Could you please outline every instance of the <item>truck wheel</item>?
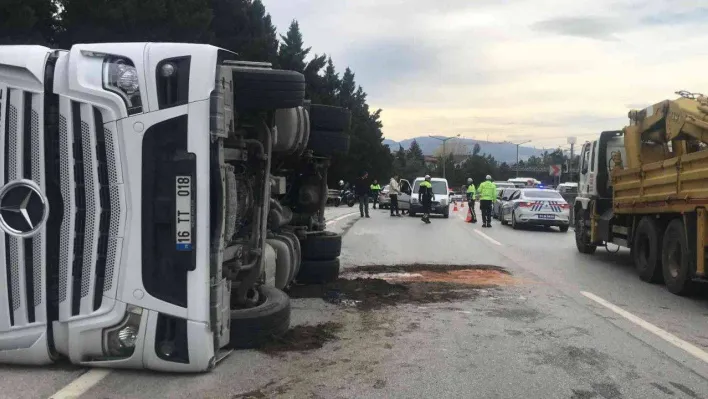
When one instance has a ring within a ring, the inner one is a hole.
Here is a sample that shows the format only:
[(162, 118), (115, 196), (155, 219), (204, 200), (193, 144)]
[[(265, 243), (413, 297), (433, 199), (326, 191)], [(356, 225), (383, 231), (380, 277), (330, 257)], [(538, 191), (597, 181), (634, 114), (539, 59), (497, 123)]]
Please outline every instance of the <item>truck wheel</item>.
[(583, 215), (581, 211), (576, 212), (575, 225), (575, 236), (576, 246), (579, 252), (585, 254), (593, 254), (596, 250), (597, 246), (590, 244), (590, 232), (588, 231), (587, 222)]
[(314, 154), (323, 156), (340, 155), (349, 153), (350, 139), (349, 135), (341, 131), (312, 130), (311, 129), (307, 148), (313, 151)]
[(233, 78), (234, 107), (238, 110), (270, 110), (299, 107), (303, 105), (305, 93), (305, 79), (302, 74), (294, 71), (252, 68), (253, 69), (233, 69)]
[(692, 280), (694, 263), (691, 258), (691, 254), (688, 247), (688, 243), (683, 222), (681, 219), (675, 219), (669, 223), (663, 238), (661, 255), (662, 265), (662, 273), (666, 286), (671, 293), (678, 295), (689, 295), (693, 293), (695, 288), (695, 284)]
[(306, 235), (306, 239), (301, 241), (302, 255), (302, 260), (329, 260), (339, 257), (341, 252), (342, 239), (341, 235), (328, 231), (324, 231)]
[(303, 260), (301, 264), (300, 271), (296, 279), (297, 283), (310, 284), (319, 284), (333, 282), (339, 277), (340, 262), (338, 258), (327, 260)]
[(258, 306), (244, 309), (232, 309), (230, 319), (230, 347), (240, 349), (246, 349), (259, 347), (274, 337), (279, 337), (288, 331), (290, 324), (290, 299), (284, 292), (274, 287), (262, 286), (257, 289), (262, 300)]
[(312, 130), (341, 131), (345, 131), (349, 130), (351, 123), (351, 111), (345, 108), (318, 104), (314, 104), (310, 106), (310, 119)]
[(660, 238), (660, 232), (655, 222), (650, 217), (643, 217), (638, 224), (633, 243), (633, 259), (638, 274), (641, 280), (653, 283), (661, 282), (662, 275)]

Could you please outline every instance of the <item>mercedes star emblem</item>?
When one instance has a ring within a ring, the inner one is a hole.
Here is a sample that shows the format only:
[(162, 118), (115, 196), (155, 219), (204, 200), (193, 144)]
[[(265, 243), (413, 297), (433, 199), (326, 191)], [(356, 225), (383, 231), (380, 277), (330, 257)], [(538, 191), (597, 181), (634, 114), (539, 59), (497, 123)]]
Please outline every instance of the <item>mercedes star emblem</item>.
[(16, 180), (8, 183), (0, 189), (0, 228), (8, 234), (19, 237), (31, 237), (38, 233), (42, 226), (46, 223), (49, 213), (49, 208), (45, 197), (42, 193), (40, 187), (34, 182), (30, 180)]

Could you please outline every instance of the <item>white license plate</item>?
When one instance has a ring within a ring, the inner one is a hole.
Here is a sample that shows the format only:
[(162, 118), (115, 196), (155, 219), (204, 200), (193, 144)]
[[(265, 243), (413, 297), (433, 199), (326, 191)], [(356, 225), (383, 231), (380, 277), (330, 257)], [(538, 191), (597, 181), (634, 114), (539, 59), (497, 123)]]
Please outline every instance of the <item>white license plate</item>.
[(549, 214), (541, 214), (537, 215), (539, 219), (555, 219), (555, 215)]
[(191, 176), (176, 176), (175, 185), (176, 188), (175, 193), (175, 211), (176, 249), (179, 251), (192, 251), (193, 246), (192, 239), (192, 191)]

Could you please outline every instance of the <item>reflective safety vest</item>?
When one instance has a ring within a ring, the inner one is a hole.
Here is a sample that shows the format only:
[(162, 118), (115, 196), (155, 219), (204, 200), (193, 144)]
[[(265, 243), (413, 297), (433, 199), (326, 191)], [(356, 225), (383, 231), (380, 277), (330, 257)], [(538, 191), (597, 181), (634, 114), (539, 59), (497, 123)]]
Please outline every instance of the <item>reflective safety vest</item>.
[(420, 184), (419, 193), (419, 197), (422, 199), (429, 199), (433, 198), (432, 185), (430, 182), (426, 181), (422, 181)]
[(374, 191), (380, 191), (381, 189), (380, 185), (378, 184), (371, 184), (370, 187), (371, 190)]
[(474, 199), (474, 197), (476, 194), (475, 186), (473, 184), (469, 184), (467, 187), (467, 192), (466, 190), (467, 195), (467, 199)]
[(478, 189), (478, 193), (480, 200), (487, 200), (496, 201), (496, 186), (493, 182), (489, 181), (485, 181), (479, 185)]

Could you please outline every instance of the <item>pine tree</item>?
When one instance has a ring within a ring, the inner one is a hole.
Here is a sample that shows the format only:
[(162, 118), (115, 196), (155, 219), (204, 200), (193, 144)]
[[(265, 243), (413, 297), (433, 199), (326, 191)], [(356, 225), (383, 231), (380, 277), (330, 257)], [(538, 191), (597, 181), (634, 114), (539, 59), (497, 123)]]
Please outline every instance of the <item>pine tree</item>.
[(424, 155), (421, 148), (420, 147), (416, 140), (413, 140), (410, 145), (407, 156), (409, 160), (424, 162)]
[(340, 87), (339, 96), (339, 101), (341, 105), (347, 108), (351, 108), (354, 103), (354, 96), (356, 88), (356, 84), (354, 80), (355, 76), (351, 69), (347, 67), (343, 76)]
[(51, 0), (4, 0), (0, 2), (0, 44), (37, 44), (48, 45), (54, 42), (56, 30), (56, 22), (53, 18), (57, 11), (57, 4)]
[(331, 105), (338, 105), (338, 98), (341, 85), (341, 81), (331, 58), (328, 58), (323, 78), (323, 84), (320, 96), (320, 100), (322, 104)]
[(305, 60), (311, 49), (312, 48), (303, 48), (304, 44), (302, 35), (300, 31), (299, 24), (296, 20), (293, 20), (285, 36), (281, 35), (282, 42), (278, 54), (279, 66), (284, 69), (292, 70), (303, 73), (306, 65)]

